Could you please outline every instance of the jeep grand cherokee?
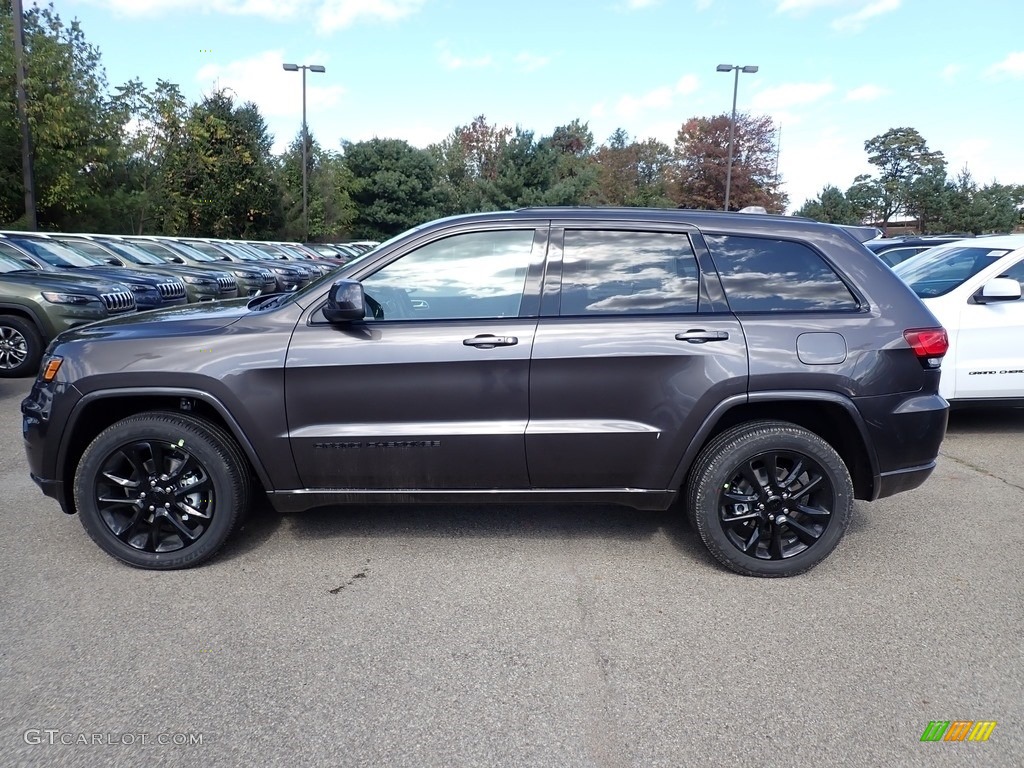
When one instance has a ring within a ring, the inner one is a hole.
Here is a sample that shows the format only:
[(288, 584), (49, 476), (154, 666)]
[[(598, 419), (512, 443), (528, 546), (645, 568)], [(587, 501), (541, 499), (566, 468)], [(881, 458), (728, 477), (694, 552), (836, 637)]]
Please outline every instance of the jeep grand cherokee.
[(258, 491), (281, 511), (364, 502), (615, 502), (643, 509), (667, 509), (678, 499), (713, 556), (739, 574), (788, 576), (812, 568), (835, 548), (849, 525), (855, 499), (872, 500), (917, 487), (933, 472), (949, 408), (937, 390), (947, 335), (913, 292), (849, 233), (835, 226), (786, 217), (675, 210), (549, 208), (462, 216), (421, 225), (299, 292), (162, 311), (65, 332), (48, 350), (42, 373), (21, 408), (31, 477), (111, 555), (137, 567), (168, 570), (203, 563), (227, 540)]

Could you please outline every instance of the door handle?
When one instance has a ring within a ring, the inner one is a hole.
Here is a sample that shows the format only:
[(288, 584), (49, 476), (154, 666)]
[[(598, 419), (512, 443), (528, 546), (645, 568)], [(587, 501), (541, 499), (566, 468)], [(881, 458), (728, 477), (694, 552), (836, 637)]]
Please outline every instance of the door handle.
[(681, 341), (686, 341), (690, 343), (699, 344), (715, 341), (721, 341), (729, 339), (729, 333), (726, 331), (710, 331), (702, 329), (691, 329), (685, 332), (676, 334), (675, 339)]
[(500, 346), (512, 346), (518, 344), (518, 338), (513, 336), (498, 336), (487, 334), (483, 334), (472, 338), (464, 339), (462, 343), (466, 346), (470, 346), (482, 349), (489, 349)]

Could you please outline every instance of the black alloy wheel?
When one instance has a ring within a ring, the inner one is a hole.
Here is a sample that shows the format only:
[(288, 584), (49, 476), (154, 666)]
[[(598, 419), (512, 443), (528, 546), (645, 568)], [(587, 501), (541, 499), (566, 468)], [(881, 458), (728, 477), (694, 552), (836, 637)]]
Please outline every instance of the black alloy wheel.
[(711, 554), (726, 567), (744, 575), (768, 577), (792, 576), (813, 568), (833, 551), (849, 526), (853, 508), (853, 486), (848, 468), (834, 448), (820, 436), (800, 426), (786, 422), (765, 420), (741, 424), (718, 435), (700, 452), (691, 469), (686, 491), (689, 517)]
[(96, 478), (94, 494), (100, 516), (113, 535), (132, 548), (145, 552), (173, 552), (198, 541), (207, 531), (216, 513), (216, 493), (209, 473), (190, 451), (164, 440), (150, 439), (121, 445), (108, 455)]
[(251, 482), (249, 464), (231, 436), (218, 426), (189, 414), (173, 412), (151, 412), (125, 418), (100, 433), (84, 451), (75, 473), (74, 499), (82, 524), (93, 540), (111, 556), (136, 567), (165, 570), (195, 566), (212, 557), (225, 541), (249, 506)]
[(823, 469), (810, 457), (790, 451), (768, 451), (741, 462), (728, 482), (723, 485), (719, 502), (719, 520), (726, 537), (740, 552), (759, 559), (781, 560), (800, 554), (816, 543), (826, 531), (833, 518), (835, 495), (832, 484)]

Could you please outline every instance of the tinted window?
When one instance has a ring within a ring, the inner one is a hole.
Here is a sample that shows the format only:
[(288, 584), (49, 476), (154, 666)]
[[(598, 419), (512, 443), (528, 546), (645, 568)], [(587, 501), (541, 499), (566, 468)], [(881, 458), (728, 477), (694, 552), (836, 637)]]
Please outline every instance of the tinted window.
[(717, 235), (706, 235), (705, 239), (721, 276), (731, 310), (738, 312), (848, 311), (858, 309), (858, 302), (828, 264), (814, 251), (800, 243), (774, 239)]
[(978, 246), (961, 246), (951, 245), (932, 249), (895, 266), (893, 271), (904, 280), (919, 297), (924, 298), (938, 297), (953, 290), (975, 275), (993, 264), (1008, 253), (1009, 249), (994, 249)]
[(882, 252), (878, 255), (888, 266), (893, 266), (904, 261), (917, 254), (926, 250), (931, 246), (917, 246), (915, 247), (909, 247), (893, 248)]
[(697, 265), (688, 236), (684, 234), (619, 231), (599, 231), (567, 230), (564, 237), (560, 315), (693, 313), (697, 311), (699, 285)]
[(449, 237), (424, 245), (362, 280), (369, 307), (368, 315), (376, 319), (442, 319), (516, 317), (519, 313), (532, 253), (534, 229), (468, 233)]

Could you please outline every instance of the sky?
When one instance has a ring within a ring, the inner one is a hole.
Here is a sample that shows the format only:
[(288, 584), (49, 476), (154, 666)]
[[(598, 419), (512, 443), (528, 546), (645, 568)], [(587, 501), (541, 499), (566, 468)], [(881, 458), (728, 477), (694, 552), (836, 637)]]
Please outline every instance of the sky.
[(770, 116), (779, 130), (779, 170), (792, 211), (830, 184), (846, 190), (858, 173), (872, 173), (863, 143), (893, 127), (915, 127), (933, 150), (943, 151), (952, 177), (966, 166), (978, 183), (1024, 183), (1024, 1), (1008, 0), (515, 0), (56, 0), (63, 19), (79, 18), (87, 39), (99, 48), (111, 87), (137, 77), (150, 87), (160, 78), (177, 84), (191, 101), (219, 87), (258, 104), (281, 151), (301, 131), (302, 74), (282, 70), (282, 62), (325, 65), (325, 74), (307, 73), (307, 124), (323, 146), (340, 150), (341, 142), (397, 137), (421, 148), (439, 141), (480, 114), (493, 124), (531, 129), (538, 138), (577, 118), (587, 123), (599, 145), (621, 126), (634, 139), (656, 138), (672, 146), (681, 124), (691, 117), (728, 114), (733, 106), (734, 74), (715, 72), (718, 64), (758, 66), (758, 73), (739, 75), (737, 111)]

